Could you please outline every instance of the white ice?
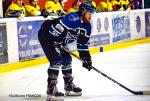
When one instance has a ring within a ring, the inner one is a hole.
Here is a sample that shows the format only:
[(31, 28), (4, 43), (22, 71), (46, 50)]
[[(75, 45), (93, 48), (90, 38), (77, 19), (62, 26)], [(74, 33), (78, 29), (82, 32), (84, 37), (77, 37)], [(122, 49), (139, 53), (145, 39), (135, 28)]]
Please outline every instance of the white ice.
[[(95, 67), (106, 74), (124, 85), (129, 88), (135, 91), (150, 91), (150, 44), (141, 44), (143, 45), (139, 45), (124, 49), (100, 53), (92, 55), (93, 65)], [(47, 77), (47, 69), (49, 65), (50, 64), (43, 64), (45, 65), (40, 65), (30, 68), (4, 73), (0, 74), (0, 101), (46, 101), (46, 97)], [(80, 97), (65, 97), (65, 101), (150, 101), (150, 96), (148, 95), (133, 95), (133, 94), (114, 83), (93, 70), (90, 71), (90, 72), (83, 68), (82, 67), (82, 63), (78, 60), (74, 58), (72, 63), (73, 67), (72, 66), (73, 70), (74, 82), (77, 86), (80, 86), (83, 90), (83, 95)], [(59, 75), (58, 82), (58, 90), (64, 92), (64, 85), (61, 70)], [(40, 96), (36, 97), (28, 97), (30, 96), (23, 97), (23, 96), (28, 94), (32, 94), (33, 95), (37, 94)], [(15, 94), (19, 96), (19, 97), (15, 96)], [(20, 96), (23, 95), (22, 97)]]

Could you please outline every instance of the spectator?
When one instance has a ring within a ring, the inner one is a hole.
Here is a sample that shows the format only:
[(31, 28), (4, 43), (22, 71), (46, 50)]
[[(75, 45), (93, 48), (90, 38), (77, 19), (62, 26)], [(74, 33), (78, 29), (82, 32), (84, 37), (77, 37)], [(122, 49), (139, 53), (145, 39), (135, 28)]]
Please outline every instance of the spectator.
[(79, 10), (79, 6), (81, 2), (77, 2), (79, 1), (75, 2), (77, 1), (73, 2), (72, 4), (72, 8), (71, 8), (66, 12), (68, 13), (75, 12)]
[(131, 10), (132, 10), (136, 9), (134, 0), (131, 1), (131, 0), (130, 1), (129, 5), (128, 3), (128, 8), (129, 6)]
[(131, 2), (127, 5), (131, 8), (131, 10), (139, 9), (143, 9), (142, 0), (132, 0), (134, 1), (130, 0), (129, 1)]
[(27, 16), (36, 16), (41, 15), (40, 7), (37, 5), (37, 2), (39, 1), (35, 0), (29, 0), (29, 5), (28, 5), (25, 7), (26, 9)]
[(119, 3), (121, 6), (123, 11), (128, 10), (130, 10), (130, 5), (129, 7), (130, 3), (129, 5), (129, 0), (120, 0)]
[(111, 0), (105, 0), (107, 4), (107, 7), (109, 12), (113, 10), (112, 3), (111, 5)]
[(60, 16), (66, 14), (66, 13), (63, 9), (60, 3), (59, 4), (59, 0), (47, 0), (45, 6), (46, 11), (49, 13), (51, 13), (51, 14)]
[(107, 3), (103, 1), (99, 3), (97, 7), (99, 13), (100, 12), (107, 12), (108, 10)]
[(135, 2), (136, 9), (143, 9), (142, 2), (142, 0), (134, 0)]
[(102, 0), (102, 2), (101, 0), (97, 6), (97, 8), (99, 12), (103, 12), (112, 11), (113, 10), (111, 2), (110, 2), (107, 0)]
[(64, 6), (64, 4), (69, 0), (59, 0), (59, 4), (60, 3), (63, 8)]
[(7, 16), (5, 17), (15, 17), (24, 18), (22, 17), (26, 16), (25, 7), (23, 5), (23, 0), (13, 0), (13, 2), (8, 8), (5, 15)]
[(113, 11), (117, 11), (121, 10), (121, 6), (118, 1), (114, 0), (111, 1), (111, 2), (113, 10)]
[(12, 3), (12, 0), (2, 0), (3, 10), (3, 18), (5, 15), (6, 11), (11, 3)]

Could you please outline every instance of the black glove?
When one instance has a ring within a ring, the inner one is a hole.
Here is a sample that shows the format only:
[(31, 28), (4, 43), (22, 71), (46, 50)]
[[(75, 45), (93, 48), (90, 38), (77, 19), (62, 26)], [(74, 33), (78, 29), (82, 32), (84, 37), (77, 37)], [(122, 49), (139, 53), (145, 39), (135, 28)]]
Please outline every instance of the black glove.
[(127, 10), (128, 9), (126, 5), (124, 3), (123, 8), (125, 10)]
[(92, 62), (90, 61), (84, 61), (83, 64), (83, 68), (84, 66), (87, 70), (88, 69), (89, 72), (93, 67), (92, 66)]
[(46, 18), (50, 15), (49, 14), (44, 8), (42, 11), (41, 9), (41, 16), (44, 16), (42, 17)]
[(60, 16), (66, 15), (62, 12), (64, 11), (59, 10), (58, 12), (57, 10), (57, 15)]

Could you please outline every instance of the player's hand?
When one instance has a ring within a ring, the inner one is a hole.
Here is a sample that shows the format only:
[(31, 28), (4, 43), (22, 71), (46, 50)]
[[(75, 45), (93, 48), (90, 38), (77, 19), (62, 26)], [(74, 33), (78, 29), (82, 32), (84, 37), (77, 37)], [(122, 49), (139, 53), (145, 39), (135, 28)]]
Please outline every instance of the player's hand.
[(64, 11), (58, 10), (57, 13), (58, 16), (61, 16), (66, 15), (62, 12)]
[(22, 21), (24, 19), (25, 15), (24, 14), (20, 14), (20, 16), (16, 18), (20, 21)]
[(83, 63), (83, 67), (84, 67), (89, 70), (87, 71), (89, 71), (93, 68), (92, 63), (91, 61), (84, 61)]
[(41, 12), (41, 15), (45, 18), (47, 18), (49, 14), (44, 8)]

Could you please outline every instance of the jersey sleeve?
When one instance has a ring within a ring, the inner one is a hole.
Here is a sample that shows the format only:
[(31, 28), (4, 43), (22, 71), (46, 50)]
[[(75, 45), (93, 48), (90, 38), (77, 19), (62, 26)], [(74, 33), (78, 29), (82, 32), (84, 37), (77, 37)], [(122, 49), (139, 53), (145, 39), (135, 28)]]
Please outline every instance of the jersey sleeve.
[(91, 24), (89, 23), (84, 23), (83, 25), (82, 23), (82, 28), (86, 30), (87, 31), (83, 34), (79, 35), (78, 39), (77, 40), (77, 47), (79, 54), (79, 55), (82, 59), (87, 61), (91, 61), (91, 57), (89, 51), (88, 43), (90, 38), (91, 32)]

